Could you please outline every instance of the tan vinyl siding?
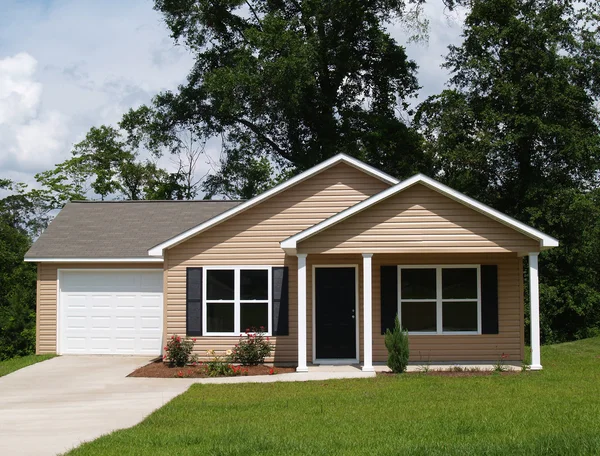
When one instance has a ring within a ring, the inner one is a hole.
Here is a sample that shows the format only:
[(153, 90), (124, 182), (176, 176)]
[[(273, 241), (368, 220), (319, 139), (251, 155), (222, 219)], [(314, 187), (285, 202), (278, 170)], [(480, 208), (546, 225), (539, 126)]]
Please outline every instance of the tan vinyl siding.
[[(521, 361), (524, 355), (522, 261), (517, 254), (504, 254), (375, 254), (372, 259), (373, 279), (372, 283), (373, 289), (373, 362), (385, 363), (388, 358), (381, 329), (380, 266), (385, 265), (442, 264), (498, 264), (499, 296), (499, 334), (479, 335), (410, 335), (411, 362), (444, 361), (497, 361), (502, 353), (509, 354), (509, 361)], [(313, 331), (313, 266), (320, 264), (359, 264), (359, 323), (360, 359), (363, 360), (363, 336), (362, 255), (307, 255), (307, 294), (308, 362), (312, 361)]]
[(451, 199), (421, 184), (417, 184), (396, 195), (389, 198), (301, 242), (298, 250), (303, 253), (339, 253), (386, 252), (390, 253), (483, 252), (517, 252), (521, 253), (539, 251), (539, 242)]
[(524, 314), (522, 288), (523, 279), (522, 272), (522, 259), (515, 254), (447, 254), (373, 255), (373, 322), (374, 348), (373, 359), (377, 362), (385, 362), (387, 357), (383, 336), (380, 330), (380, 265), (441, 264), (494, 264), (498, 266), (499, 334), (471, 335), (438, 335), (424, 336), (418, 335), (410, 336), (411, 362), (438, 361), (497, 361), (503, 352), (509, 356), (509, 361), (522, 361), (524, 353), (523, 320)]
[(36, 307), (37, 311), (36, 328), (36, 353), (40, 354), (49, 353), (56, 353), (57, 329), (57, 269), (126, 269), (130, 268), (135, 269), (160, 269), (164, 266), (159, 263), (80, 263), (38, 263), (37, 292), (37, 298)]
[[(297, 258), (284, 255), (279, 242), (389, 187), (389, 185), (346, 164), (338, 164), (257, 205), (169, 250), (167, 260), (168, 287), (166, 291), (167, 307), (167, 336), (185, 333), (185, 268), (212, 265), (264, 265), (289, 267), (290, 323), (290, 336), (273, 337), (275, 348), (273, 360), (277, 362), (295, 362), (297, 358)], [(232, 347), (238, 339), (234, 337), (215, 337), (197, 337), (196, 352), (203, 357), (208, 349), (213, 349), (222, 352)]]

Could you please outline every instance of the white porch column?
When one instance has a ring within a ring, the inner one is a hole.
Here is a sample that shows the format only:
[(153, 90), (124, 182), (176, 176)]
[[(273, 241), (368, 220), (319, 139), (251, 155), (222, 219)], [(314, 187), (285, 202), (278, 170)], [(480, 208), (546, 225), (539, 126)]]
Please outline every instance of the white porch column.
[(307, 254), (297, 254), (298, 264), (298, 338), (298, 365), (296, 371), (299, 372), (308, 372), (307, 361), (307, 332), (306, 317), (307, 313), (306, 294), (306, 262)]
[(367, 253), (363, 253), (363, 316), (364, 326), (363, 330), (364, 344), (364, 357), (362, 371), (373, 372), (374, 370), (372, 362), (372, 258), (373, 254)]
[(530, 368), (532, 370), (542, 370), (540, 350), (540, 330), (539, 307), (539, 290), (538, 267), (538, 252), (533, 253), (529, 253), (529, 270), (530, 292), (530, 316), (531, 344), (532, 356)]

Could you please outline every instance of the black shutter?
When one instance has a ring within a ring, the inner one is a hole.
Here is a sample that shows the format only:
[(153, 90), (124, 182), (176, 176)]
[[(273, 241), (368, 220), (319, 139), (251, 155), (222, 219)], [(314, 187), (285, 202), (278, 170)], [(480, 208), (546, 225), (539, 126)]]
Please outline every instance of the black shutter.
[(191, 336), (201, 336), (202, 334), (202, 278), (202, 268), (187, 268), (186, 273), (186, 335)]
[(498, 269), (497, 265), (481, 265), (481, 290), (482, 334), (499, 334), (498, 313), (498, 280), (497, 273)]
[(391, 330), (394, 328), (395, 318), (398, 312), (398, 304), (397, 300), (398, 294), (398, 270), (397, 266), (381, 266), (380, 273), (381, 305), (381, 333), (385, 334), (387, 328)]
[(289, 335), (289, 312), (288, 271), (288, 267), (272, 267), (272, 335)]

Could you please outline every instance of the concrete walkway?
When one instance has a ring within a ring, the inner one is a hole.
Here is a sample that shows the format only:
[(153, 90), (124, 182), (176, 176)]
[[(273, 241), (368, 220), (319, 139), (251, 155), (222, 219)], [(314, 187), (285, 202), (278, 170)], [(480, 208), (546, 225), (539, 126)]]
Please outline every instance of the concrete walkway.
[(361, 378), (374, 376), (374, 373), (363, 373), (359, 368), (348, 366), (334, 366), (312, 367), (309, 373), (294, 373), (264, 376), (237, 377), (206, 379), (179, 379), (127, 378), (128, 373), (150, 362), (148, 358), (118, 356), (61, 356), (25, 368), (0, 378), (0, 455), (56, 455), (112, 431), (133, 426), (141, 421), (149, 414), (176, 396), (184, 392), (194, 383), (231, 383), (326, 380), (341, 378)]
[(100, 356), (63, 356), (36, 364), (0, 378), (0, 455), (53, 455), (69, 450), (84, 441), (89, 441), (114, 430), (132, 426), (140, 422), (147, 415), (187, 389), (191, 382), (180, 382), (169, 379), (126, 378), (134, 369), (147, 363), (149, 358)]

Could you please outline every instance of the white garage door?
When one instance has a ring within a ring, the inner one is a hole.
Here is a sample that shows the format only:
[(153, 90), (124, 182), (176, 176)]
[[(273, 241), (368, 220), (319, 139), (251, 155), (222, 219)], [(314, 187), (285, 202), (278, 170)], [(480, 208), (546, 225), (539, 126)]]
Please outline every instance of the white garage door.
[(163, 276), (162, 270), (137, 271), (115, 270), (75, 271), (61, 270), (59, 276), (60, 297), (59, 306), (59, 354), (122, 354), (157, 355), (161, 353), (163, 315), (163, 292), (162, 288)]

